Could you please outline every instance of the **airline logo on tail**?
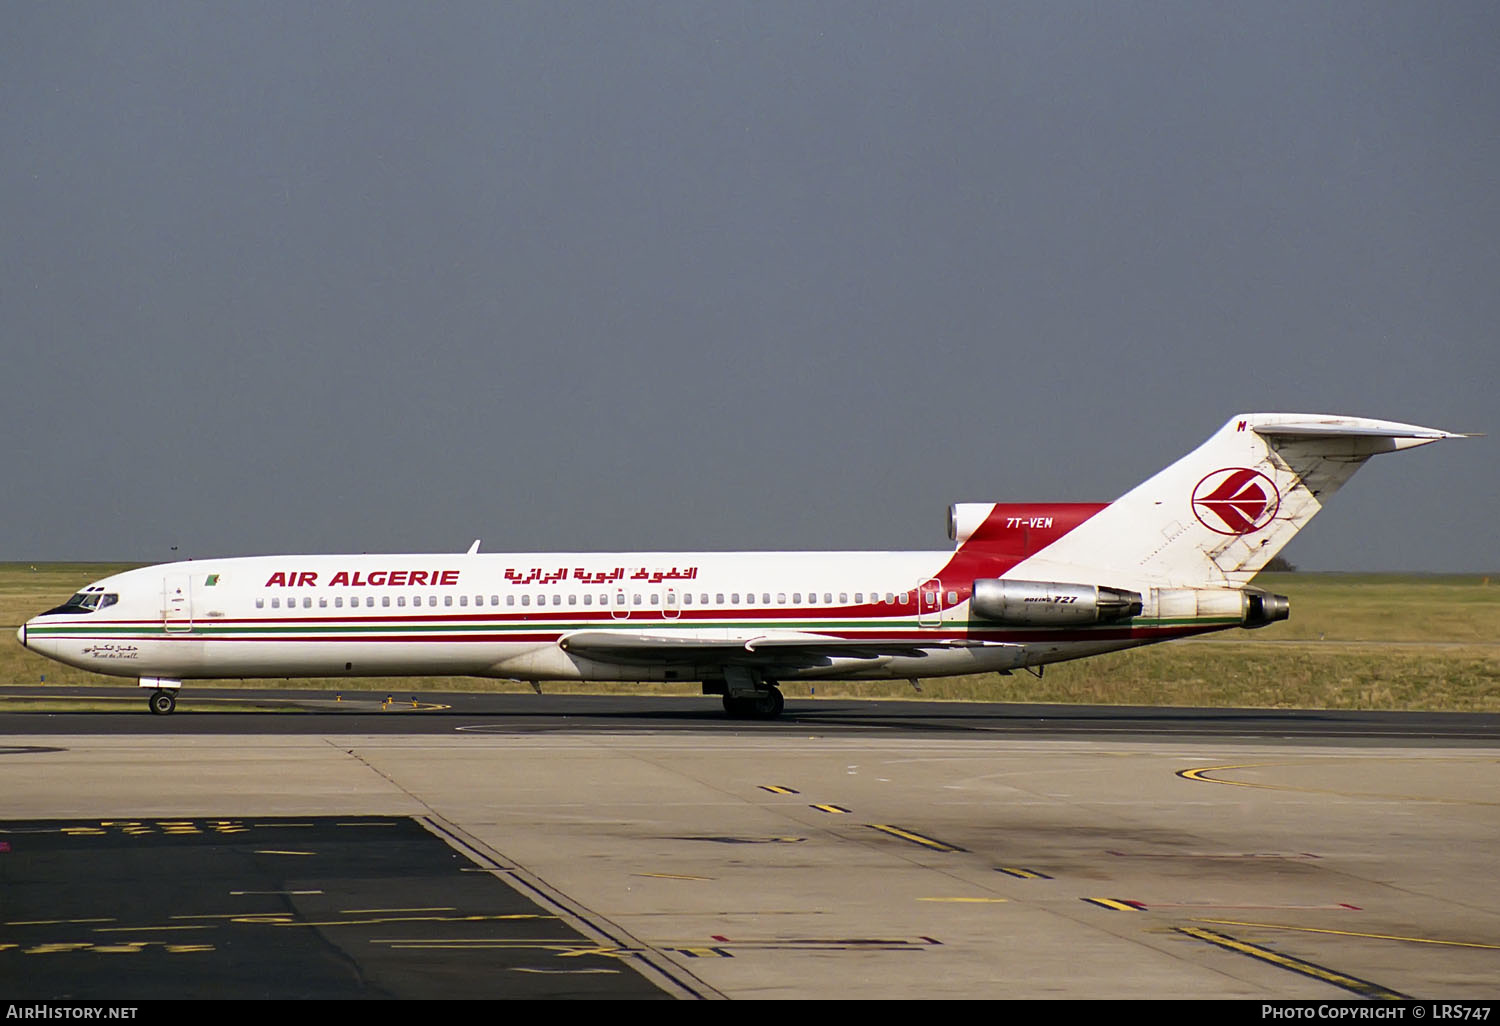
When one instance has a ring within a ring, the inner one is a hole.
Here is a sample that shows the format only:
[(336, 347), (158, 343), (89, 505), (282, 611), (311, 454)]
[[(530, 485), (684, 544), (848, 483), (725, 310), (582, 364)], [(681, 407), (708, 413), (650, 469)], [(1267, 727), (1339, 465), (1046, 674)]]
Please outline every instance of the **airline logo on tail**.
[(1192, 508), (1197, 519), (1210, 530), (1223, 535), (1241, 535), (1254, 532), (1269, 524), (1279, 509), (1280, 501), (1279, 492), (1270, 478), (1258, 471), (1246, 468), (1226, 468), (1210, 473), (1199, 482), (1192, 493)]

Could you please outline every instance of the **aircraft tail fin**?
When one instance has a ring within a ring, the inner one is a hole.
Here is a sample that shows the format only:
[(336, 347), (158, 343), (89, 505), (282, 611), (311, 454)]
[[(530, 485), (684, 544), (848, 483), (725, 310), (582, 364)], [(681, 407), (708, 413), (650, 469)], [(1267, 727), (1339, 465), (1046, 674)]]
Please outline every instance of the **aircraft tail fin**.
[(1035, 576), (1037, 571), (1055, 574), (1038, 579), (1065, 579), (1046, 567), (1109, 567), (1161, 586), (1245, 585), (1306, 524), (1369, 457), (1465, 435), (1396, 422), (1326, 415), (1255, 413), (1236, 416), (1198, 448), (1142, 483), (1041, 551), (1013, 570), (1012, 576)]

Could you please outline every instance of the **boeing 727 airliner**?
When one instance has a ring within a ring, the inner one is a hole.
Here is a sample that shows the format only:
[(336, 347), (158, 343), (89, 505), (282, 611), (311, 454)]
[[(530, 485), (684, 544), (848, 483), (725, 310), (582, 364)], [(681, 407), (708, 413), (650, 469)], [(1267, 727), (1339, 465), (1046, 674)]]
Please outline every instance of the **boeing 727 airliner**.
[(1289, 617), (1288, 599), (1247, 585), (1369, 457), (1463, 435), (1401, 423), (1339, 416), (1258, 413), (1235, 416), (1203, 445), (1111, 503), (964, 503), (948, 510), (953, 551), (495, 554), (415, 555), (263, 556), (197, 560), (135, 569), (100, 580), (19, 628), (23, 646), (74, 667), (139, 679), (154, 713), (170, 713), (184, 679), (452, 675), (543, 681), (698, 681), (734, 718), (775, 718), (784, 708), (779, 681), (902, 679), (1010, 671), (1235, 627), (1260, 627)]

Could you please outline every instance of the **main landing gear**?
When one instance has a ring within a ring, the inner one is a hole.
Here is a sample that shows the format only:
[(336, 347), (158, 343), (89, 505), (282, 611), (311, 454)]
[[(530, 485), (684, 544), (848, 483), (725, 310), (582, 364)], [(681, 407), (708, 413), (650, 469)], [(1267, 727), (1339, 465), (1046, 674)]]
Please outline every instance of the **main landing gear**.
[(770, 720), (778, 718), (784, 710), (784, 698), (776, 681), (749, 667), (731, 665), (723, 669), (723, 677), (703, 679), (703, 694), (721, 694), (724, 710), (729, 718), (747, 720)]
[(730, 719), (755, 720), (774, 720), (782, 714), (784, 707), (784, 698), (775, 682), (767, 681), (765, 689), (748, 695), (735, 695), (726, 693), (723, 698), (723, 707)]

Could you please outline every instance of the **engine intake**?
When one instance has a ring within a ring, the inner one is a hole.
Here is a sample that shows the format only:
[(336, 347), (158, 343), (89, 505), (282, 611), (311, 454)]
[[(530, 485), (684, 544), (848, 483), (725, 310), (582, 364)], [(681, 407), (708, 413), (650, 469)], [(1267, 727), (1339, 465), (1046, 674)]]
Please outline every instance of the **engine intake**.
[(1144, 603), (1140, 593), (1104, 586), (1049, 582), (1020, 581), (1004, 579), (978, 579), (973, 582), (971, 609), (977, 616), (1002, 624), (1021, 626), (1064, 626), (1114, 622), (1139, 615)]

